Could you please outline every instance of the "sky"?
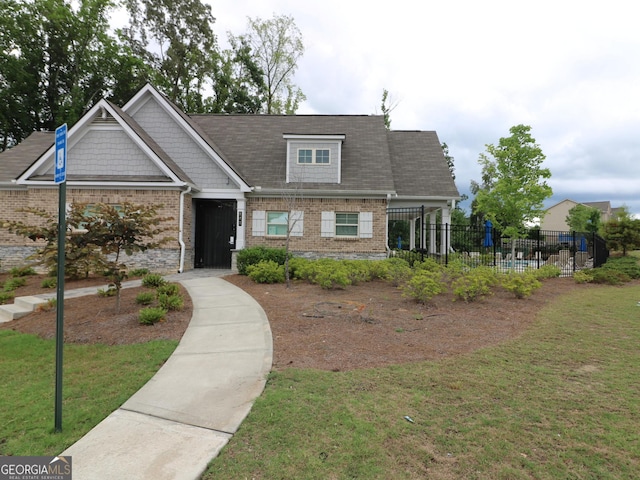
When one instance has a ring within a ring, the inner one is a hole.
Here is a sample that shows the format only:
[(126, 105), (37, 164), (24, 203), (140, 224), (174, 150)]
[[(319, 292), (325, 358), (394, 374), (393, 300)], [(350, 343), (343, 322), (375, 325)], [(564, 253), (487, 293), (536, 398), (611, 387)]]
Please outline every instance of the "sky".
[[(456, 184), (460, 193), (469, 194), (470, 181), (482, 178), (478, 159), (488, 144), (497, 144), (515, 124), (531, 125), (531, 133), (547, 158), (542, 166), (550, 169), (553, 196), (544, 203), (547, 207), (566, 199), (582, 202), (609, 200), (614, 208), (626, 205), (633, 214), (640, 214), (640, 31), (633, 2), (616, 0), (606, 2), (563, 0), (527, 2), (491, 0), (408, 1), (338, 0), (202, 0), (210, 4), (216, 21), (214, 28), (222, 47), (229, 32), (238, 35), (247, 31), (247, 17), (267, 19), (275, 15), (292, 15), (306, 45), (293, 81), (308, 97), (297, 112), (311, 114), (381, 114), (382, 89), (386, 89), (396, 107), (391, 113), (392, 130), (436, 130), (441, 142), (446, 142), (455, 162)], [(470, 210), (469, 200), (461, 205)]]

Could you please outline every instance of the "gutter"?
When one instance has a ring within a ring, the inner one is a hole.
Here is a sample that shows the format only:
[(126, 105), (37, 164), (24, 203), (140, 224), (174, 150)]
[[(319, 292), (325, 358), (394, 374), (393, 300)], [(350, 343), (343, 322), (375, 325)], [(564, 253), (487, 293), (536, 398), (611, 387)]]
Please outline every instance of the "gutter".
[(184, 263), (185, 251), (186, 247), (183, 239), (184, 221), (184, 197), (191, 192), (192, 188), (191, 186), (188, 186), (186, 190), (185, 190), (180, 193), (179, 212), (179, 236), (178, 240), (180, 245), (180, 259), (178, 273), (183, 273), (184, 269)]

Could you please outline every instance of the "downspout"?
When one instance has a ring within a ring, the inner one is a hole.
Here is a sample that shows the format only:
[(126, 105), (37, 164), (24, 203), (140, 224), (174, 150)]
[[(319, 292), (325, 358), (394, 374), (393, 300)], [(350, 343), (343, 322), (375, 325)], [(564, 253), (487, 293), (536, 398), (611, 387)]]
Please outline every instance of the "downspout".
[(184, 265), (185, 251), (186, 247), (183, 239), (184, 223), (184, 200), (185, 196), (191, 192), (192, 188), (191, 186), (188, 186), (186, 190), (185, 190), (180, 193), (179, 212), (179, 236), (178, 240), (180, 245), (180, 261), (179, 266), (178, 273), (183, 273), (184, 269)]
[(386, 217), (385, 236), (385, 246), (386, 254), (387, 258), (391, 256), (391, 249), (389, 246), (389, 215), (388, 211), (390, 206), (391, 198), (391, 194), (389, 193), (388, 192), (387, 197)]

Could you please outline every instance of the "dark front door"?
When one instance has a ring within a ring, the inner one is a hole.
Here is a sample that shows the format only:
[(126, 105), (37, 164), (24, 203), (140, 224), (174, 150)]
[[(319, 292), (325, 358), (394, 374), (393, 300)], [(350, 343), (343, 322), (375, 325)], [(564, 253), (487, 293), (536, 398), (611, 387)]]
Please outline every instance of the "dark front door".
[(236, 202), (231, 200), (196, 200), (195, 231), (195, 268), (231, 268), (231, 250), (235, 248), (236, 222)]

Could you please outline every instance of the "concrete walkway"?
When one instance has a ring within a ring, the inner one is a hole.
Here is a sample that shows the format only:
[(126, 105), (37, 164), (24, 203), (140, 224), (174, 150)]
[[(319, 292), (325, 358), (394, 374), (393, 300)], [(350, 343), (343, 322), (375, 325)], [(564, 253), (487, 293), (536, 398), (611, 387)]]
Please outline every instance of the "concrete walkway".
[(242, 290), (215, 276), (228, 272), (207, 270), (165, 277), (185, 285), (193, 301), (193, 317), (175, 352), (151, 380), (118, 409), (62, 454), (72, 456), (74, 480), (147, 479), (190, 480), (199, 479), (209, 463), (227, 443), (249, 412), (255, 399), (262, 393), (272, 364), (272, 336), (266, 315), (257, 302)]

